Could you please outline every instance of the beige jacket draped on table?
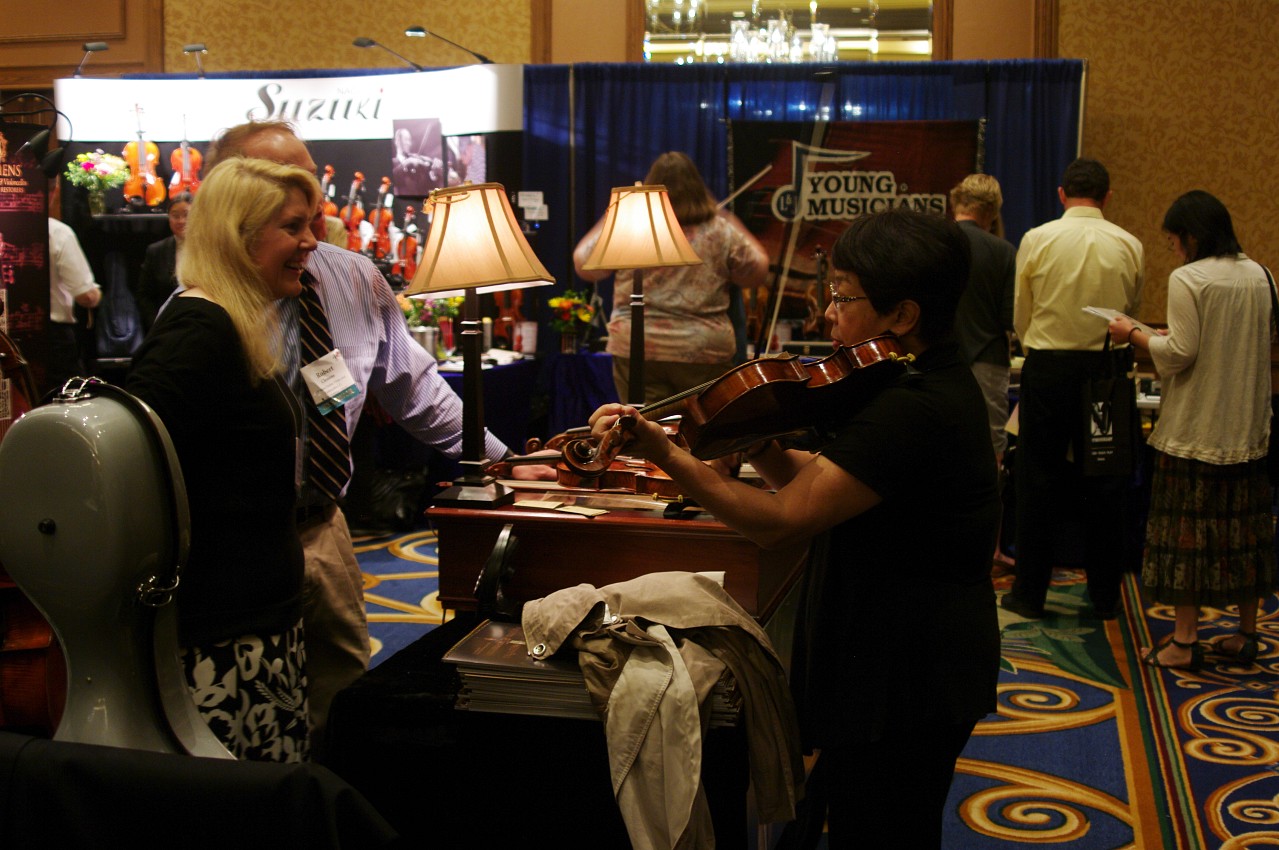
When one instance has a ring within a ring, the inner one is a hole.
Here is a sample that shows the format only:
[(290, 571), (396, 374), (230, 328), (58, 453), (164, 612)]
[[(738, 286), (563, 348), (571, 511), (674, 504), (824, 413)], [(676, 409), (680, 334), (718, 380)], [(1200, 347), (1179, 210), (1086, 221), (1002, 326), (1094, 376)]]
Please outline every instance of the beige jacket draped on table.
[(703, 717), (712, 689), (727, 668), (741, 694), (757, 814), (761, 823), (793, 820), (796, 802), (802, 797), (803, 769), (797, 723), (784, 668), (762, 628), (713, 579), (701, 574), (665, 571), (598, 588), (583, 583), (524, 605), (522, 623), (530, 653), (544, 659), (567, 645), (576, 652), (588, 689), (604, 721), (614, 791), (635, 850), (660, 850), (715, 846), (709, 811), (700, 781)]

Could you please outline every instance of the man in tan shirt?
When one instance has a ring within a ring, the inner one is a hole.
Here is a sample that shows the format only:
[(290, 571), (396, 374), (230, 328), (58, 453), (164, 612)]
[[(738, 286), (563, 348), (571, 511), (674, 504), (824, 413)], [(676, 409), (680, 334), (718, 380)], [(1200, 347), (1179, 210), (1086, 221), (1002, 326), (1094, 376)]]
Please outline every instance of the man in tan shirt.
[(1126, 561), (1124, 495), (1129, 480), (1123, 476), (1087, 478), (1081, 472), (1081, 392), (1086, 380), (1101, 373), (1109, 356), (1122, 375), (1131, 369), (1131, 350), (1126, 347), (1105, 355), (1101, 352), (1108, 333), (1105, 321), (1082, 310), (1087, 306), (1105, 307), (1131, 314), (1137, 307), (1143, 276), (1144, 249), (1137, 238), (1104, 218), (1102, 211), (1111, 196), (1108, 172), (1095, 160), (1077, 159), (1067, 167), (1057, 194), (1066, 210), (1061, 218), (1026, 232), (1018, 249), (1014, 325), (1026, 352), (1019, 394), (1019, 426), (1015, 472), (1017, 578), (1011, 591), (1000, 601), (1003, 607), (1026, 618), (1041, 618), (1057, 551), (1058, 532), (1076, 515), (1086, 524), (1084, 560), (1094, 615), (1106, 619), (1114, 618), (1119, 602), (1119, 580)]

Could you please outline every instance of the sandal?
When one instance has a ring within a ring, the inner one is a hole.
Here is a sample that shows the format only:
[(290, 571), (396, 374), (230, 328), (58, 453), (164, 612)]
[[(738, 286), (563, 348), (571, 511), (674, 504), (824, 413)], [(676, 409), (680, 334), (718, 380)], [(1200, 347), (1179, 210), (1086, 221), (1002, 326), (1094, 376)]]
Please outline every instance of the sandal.
[[(1257, 632), (1245, 632), (1241, 630), (1234, 635), (1227, 636), (1213, 643), (1214, 648), (1220, 654), (1238, 659), (1242, 661), (1251, 662), (1255, 661), (1260, 651), (1259, 638)], [(1243, 641), (1237, 650), (1232, 651), (1224, 646), (1225, 642), (1236, 636), (1241, 637)]]
[[(1176, 640), (1170, 636), (1148, 652), (1143, 658), (1143, 663), (1152, 667), (1168, 669), (1182, 669), (1191, 672), (1196, 672), (1202, 667), (1204, 659), (1204, 653), (1202, 645), (1196, 641), (1185, 643)], [(1171, 644), (1183, 649), (1189, 649), (1191, 653), (1191, 660), (1185, 664), (1168, 664), (1160, 661), (1159, 655), (1162, 650), (1166, 648)]]

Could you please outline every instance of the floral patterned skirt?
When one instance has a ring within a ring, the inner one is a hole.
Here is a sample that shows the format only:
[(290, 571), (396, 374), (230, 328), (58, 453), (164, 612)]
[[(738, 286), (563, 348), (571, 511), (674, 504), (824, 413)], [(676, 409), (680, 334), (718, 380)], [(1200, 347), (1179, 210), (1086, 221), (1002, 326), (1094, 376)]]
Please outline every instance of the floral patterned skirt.
[(1276, 570), (1271, 493), (1264, 459), (1239, 464), (1217, 465), (1157, 453), (1151, 488), (1151, 498), (1142, 573), (1143, 585), (1156, 601), (1168, 605), (1190, 605), (1223, 607), (1259, 598), (1275, 590)]
[(181, 652), (187, 683), (201, 716), (216, 735), (237, 759), (294, 763), (308, 761), (310, 747), (305, 650), (301, 620), (286, 633), (270, 635), (246, 635), (212, 644), (183, 647)]

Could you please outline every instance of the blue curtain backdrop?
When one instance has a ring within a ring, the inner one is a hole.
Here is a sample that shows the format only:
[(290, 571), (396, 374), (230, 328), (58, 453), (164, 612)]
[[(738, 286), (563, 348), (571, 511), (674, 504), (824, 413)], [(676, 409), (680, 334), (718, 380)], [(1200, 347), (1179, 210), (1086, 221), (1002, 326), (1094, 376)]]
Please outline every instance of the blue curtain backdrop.
[(1003, 185), (1006, 236), (1015, 244), (1026, 230), (1060, 215), (1055, 192), (1062, 170), (1077, 155), (1083, 63), (1079, 60), (1014, 60), (990, 62), (940, 62), (822, 65), (712, 65), (582, 64), (571, 66), (528, 66), (525, 70), (524, 189), (544, 191), (551, 219), (543, 226), (537, 250), (562, 289), (580, 285), (572, 270), (571, 249), (603, 212), (611, 188), (642, 180), (653, 158), (667, 150), (684, 150), (695, 160), (715, 195), (725, 197), (735, 188), (729, 171), (732, 121), (814, 121), (821, 105), (829, 106), (828, 120), (865, 121), (985, 118), (985, 169)]

